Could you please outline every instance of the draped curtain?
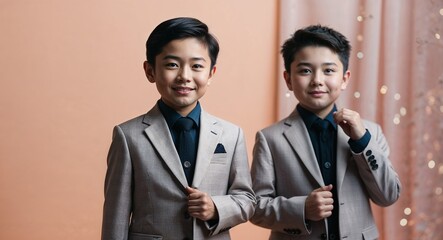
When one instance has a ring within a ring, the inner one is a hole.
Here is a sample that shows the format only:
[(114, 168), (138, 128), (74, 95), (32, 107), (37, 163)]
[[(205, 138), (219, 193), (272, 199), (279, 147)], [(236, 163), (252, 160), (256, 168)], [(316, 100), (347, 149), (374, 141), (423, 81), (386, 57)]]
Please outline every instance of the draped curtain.
[[(335, 0), (280, 0), (280, 44), (297, 29), (312, 24), (322, 24), (333, 28), (347, 36), (352, 45), (350, 64), (351, 75), (350, 83), (339, 99), (338, 107), (345, 107), (358, 111), (362, 117), (380, 123), (391, 148), (391, 159), (403, 186), (399, 201), (388, 208), (373, 207), (378, 226), (383, 240), (414, 239), (443, 239), (443, 135), (443, 0), (411, 0), (407, 1), (395, 0), (390, 1), (374, 0), (367, 1)], [(283, 118), (293, 110), (297, 101), (287, 89), (282, 76), (283, 64), (280, 56), (278, 118)]]

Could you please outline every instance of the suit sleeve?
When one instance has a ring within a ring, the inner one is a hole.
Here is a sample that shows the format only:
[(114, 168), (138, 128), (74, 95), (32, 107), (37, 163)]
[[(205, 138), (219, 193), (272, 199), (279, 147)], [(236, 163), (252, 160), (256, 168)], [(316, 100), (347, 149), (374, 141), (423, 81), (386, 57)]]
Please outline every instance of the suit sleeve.
[(227, 195), (221, 196), (213, 196), (212, 199), (217, 209), (219, 217), (219, 221), (217, 227), (212, 231), (211, 235), (215, 235), (222, 231), (227, 230), (236, 225), (248, 221), (253, 214), (256, 202), (252, 187), (247, 154), (244, 138), (242, 130), (238, 128), (235, 147), (230, 168), (229, 181)]
[(376, 124), (370, 124), (368, 129), (371, 134), (371, 138), (367, 147), (360, 153), (353, 153), (360, 176), (367, 190), (369, 195), (373, 202), (380, 206), (386, 207), (394, 203), (399, 198), (401, 186), (398, 176), (393, 167), (389, 158), (389, 147), (386, 139), (382, 132), (381, 127)]
[(107, 162), (107, 169), (105, 181), (104, 197), (105, 197), (103, 212), (102, 235), (102, 240), (126, 240), (128, 235), (129, 220), (131, 215), (132, 189), (132, 166), (128, 146), (125, 137), (121, 128), (116, 126), (113, 132), (113, 139), (109, 150)]
[(276, 179), (273, 157), (266, 138), (260, 130), (256, 135), (256, 140), (253, 151), (253, 160), (251, 168), (251, 172), (253, 183), (253, 190), (255, 191), (257, 199), (257, 204), (254, 216), (251, 218), (251, 222), (259, 226), (277, 231), (284, 232), (290, 231), (287, 229), (296, 229), (300, 232), (296, 234), (309, 234), (309, 230), (305, 223), (304, 216), (304, 207), (307, 196), (297, 196), (288, 198), (278, 195), (275, 185)]

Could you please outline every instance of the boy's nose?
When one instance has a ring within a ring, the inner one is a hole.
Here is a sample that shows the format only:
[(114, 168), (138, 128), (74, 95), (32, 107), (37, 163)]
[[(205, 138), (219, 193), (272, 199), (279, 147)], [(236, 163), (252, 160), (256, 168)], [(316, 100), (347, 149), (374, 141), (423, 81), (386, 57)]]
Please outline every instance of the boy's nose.
[(324, 78), (323, 74), (322, 74), (317, 73), (313, 75), (311, 80), (311, 84), (316, 85), (320, 85), (324, 82)]
[(190, 77), (191, 73), (190, 69), (186, 67), (182, 67), (180, 71), (178, 76), (178, 80), (187, 82), (190, 81)]

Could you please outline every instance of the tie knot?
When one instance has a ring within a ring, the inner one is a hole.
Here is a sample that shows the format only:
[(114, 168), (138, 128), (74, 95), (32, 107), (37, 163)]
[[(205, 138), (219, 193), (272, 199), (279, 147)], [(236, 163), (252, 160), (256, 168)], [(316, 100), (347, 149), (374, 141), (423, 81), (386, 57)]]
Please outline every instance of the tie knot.
[(183, 131), (187, 131), (191, 130), (194, 124), (194, 122), (191, 118), (185, 117), (181, 117), (174, 123), (174, 127), (176, 130)]
[(317, 119), (314, 123), (313, 125), (316, 130), (319, 131), (324, 131), (328, 129), (330, 123), (329, 122), (329, 121), (321, 119)]

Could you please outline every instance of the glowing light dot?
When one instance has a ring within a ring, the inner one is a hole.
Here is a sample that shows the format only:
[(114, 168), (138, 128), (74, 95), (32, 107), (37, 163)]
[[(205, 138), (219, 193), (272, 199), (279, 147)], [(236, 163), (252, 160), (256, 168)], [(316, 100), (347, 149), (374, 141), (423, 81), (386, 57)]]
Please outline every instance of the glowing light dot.
[(409, 208), (405, 208), (404, 210), (404, 214), (406, 215), (410, 215), (412, 212), (411, 208), (407, 207)]
[(400, 114), (401, 116), (405, 116), (407, 113), (407, 109), (405, 107), (401, 107), (400, 110)]
[(388, 89), (389, 88), (385, 85), (383, 85), (380, 89), (380, 93), (382, 94), (386, 94)]
[(401, 95), (398, 93), (397, 93), (394, 95), (394, 99), (398, 101), (399, 99), (400, 101)]
[(290, 98), (290, 93), (288, 91), (285, 95), (286, 98)]
[(357, 19), (358, 22), (362, 22), (364, 18), (362, 17), (364, 16), (358, 16)]
[(427, 133), (426, 132), (423, 136), (423, 139), (426, 143), (429, 139), (429, 134)]
[(439, 33), (435, 33), (435, 38), (439, 40), (440, 38), (441, 37)]
[(399, 125), (400, 123), (400, 118), (396, 116), (395, 118), (394, 116), (393, 122), (395, 125)]
[(435, 161), (432, 160), (428, 162), (428, 168), (433, 169), (435, 166)]
[(440, 112), (443, 113), (443, 105), (441, 105), (440, 108)]
[(357, 41), (362, 42), (364, 38), (363, 39), (363, 35), (359, 34), (358, 36), (357, 34)]
[(437, 195), (441, 195), (443, 190), (442, 189), (441, 187), (437, 187), (435, 190), (435, 194)]
[(400, 225), (404, 227), (405, 226), (406, 226), (408, 222), (407, 219), (401, 219), (400, 221)]
[(354, 91), (354, 97), (356, 98), (360, 98), (361, 95), (360, 92), (356, 91), (355, 93)]
[(362, 52), (358, 52), (357, 55), (358, 60), (359, 59), (363, 59), (364, 55)]
[(438, 171), (440, 175), (441, 174), (442, 176), (443, 172), (443, 165), (441, 166), (440, 166)]
[(431, 105), (431, 106), (435, 104), (436, 100), (435, 96), (429, 96), (428, 99), (428, 104)]
[(441, 13), (439, 14), (443, 16), (443, 8), (441, 9), (440, 9), (439, 13)]

